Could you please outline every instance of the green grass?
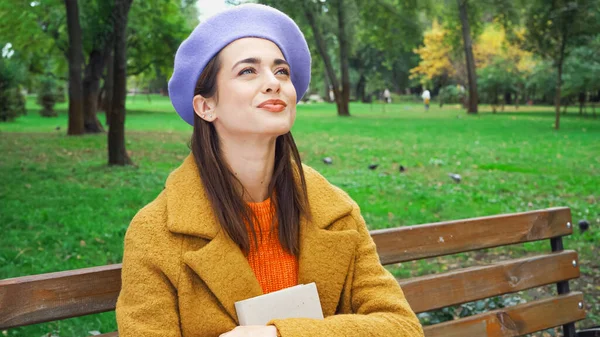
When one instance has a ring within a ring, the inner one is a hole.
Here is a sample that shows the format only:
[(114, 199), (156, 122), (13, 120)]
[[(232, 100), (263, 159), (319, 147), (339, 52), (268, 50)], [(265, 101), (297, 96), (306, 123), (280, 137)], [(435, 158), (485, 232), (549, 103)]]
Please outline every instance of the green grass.
[[(495, 114), (488, 111), (470, 117), (455, 106), (435, 107), (425, 114), (420, 104), (365, 105), (351, 104), (352, 118), (337, 118), (334, 104), (299, 105), (297, 120), (293, 131), (304, 162), (324, 174), (330, 181), (346, 190), (361, 206), (364, 217), (372, 229), (392, 227), (561, 206), (571, 207), (574, 220), (589, 219), (592, 230), (584, 235), (577, 232), (565, 241), (565, 247), (579, 251), (583, 277), (577, 285), (586, 295), (589, 317), (582, 325), (600, 325), (600, 263), (598, 259), (600, 239), (600, 120), (570, 114), (562, 118), (560, 132), (552, 130), (554, 118), (551, 108), (523, 107)], [(127, 147), (135, 167), (107, 167), (106, 134), (66, 137), (66, 104), (58, 105), (58, 118), (40, 118), (32, 99), (27, 102), (29, 114), (13, 122), (0, 124), (0, 222), (3, 226), (0, 241), (0, 279), (19, 276), (117, 263), (121, 261), (123, 236), (133, 215), (160, 192), (167, 176), (189, 152), (188, 145), (191, 128), (177, 117), (166, 97), (129, 96), (126, 128)], [(104, 332), (116, 329), (113, 312), (6, 331), (7, 336), (39, 336), (53, 332), (61, 336), (82, 336), (93, 330)], [(445, 270), (445, 259), (436, 264), (417, 262), (393, 270), (402, 277)], [(513, 248), (510, 255), (549, 250), (546, 241)], [(461, 173), (463, 182), (455, 184), (447, 173)], [(322, 164), (322, 157), (333, 157), (333, 165)], [(380, 164), (376, 170), (367, 169), (370, 163)], [(405, 174), (398, 171), (399, 164), (407, 168)]]

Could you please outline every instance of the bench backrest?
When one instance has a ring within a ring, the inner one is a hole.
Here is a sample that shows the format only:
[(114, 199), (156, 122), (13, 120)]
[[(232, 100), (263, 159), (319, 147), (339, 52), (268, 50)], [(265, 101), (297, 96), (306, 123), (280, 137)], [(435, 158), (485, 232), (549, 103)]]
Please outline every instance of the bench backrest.
[[(381, 230), (371, 232), (383, 264), (391, 264), (531, 241), (551, 239), (552, 252), (530, 257), (504, 261), (489, 265), (471, 267), (438, 274), (399, 280), (407, 298), (414, 311), (419, 313), (554, 283), (558, 284), (559, 295), (481, 314), (425, 327), (426, 336), (515, 336), (563, 325), (565, 336), (574, 336), (575, 331), (572, 322), (585, 318), (582, 293), (568, 291), (568, 280), (580, 277), (579, 265), (576, 251), (563, 251), (561, 237), (572, 233), (570, 209), (566, 208), (553, 208), (544, 210)], [(114, 310), (121, 283), (121, 264), (0, 280), (0, 329), (15, 327)]]

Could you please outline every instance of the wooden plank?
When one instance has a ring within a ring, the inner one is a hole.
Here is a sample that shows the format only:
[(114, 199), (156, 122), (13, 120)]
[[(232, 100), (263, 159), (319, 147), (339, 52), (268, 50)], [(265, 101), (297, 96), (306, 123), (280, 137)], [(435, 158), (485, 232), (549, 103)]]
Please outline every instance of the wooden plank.
[(571, 222), (570, 208), (563, 207), (520, 213), (483, 217), (422, 225), (372, 231), (371, 235), (376, 244), (382, 264), (389, 264), (457, 253), (512, 244), (539, 240), (572, 234), (572, 226), (568, 227), (566, 223)]
[(121, 264), (112, 265), (68, 271), (0, 280), (0, 329), (5, 329), (13, 327), (38, 323), (114, 310), (116, 301), (121, 287)]
[(556, 253), (550, 253), (531, 257), (505, 261), (485, 266), (472, 267), (441, 274), (431, 275), (399, 281), (407, 299), (414, 311), (418, 313), (473, 301), (503, 294), (515, 292), (561, 281), (578, 278), (580, 274), (579, 263), (574, 268), (572, 261), (578, 261), (577, 253), (573, 251), (564, 251)]
[(424, 327), (425, 337), (500, 337), (519, 336), (554, 327), (584, 319), (586, 315), (585, 310), (579, 308), (579, 302), (583, 303), (583, 295), (578, 291), (567, 294), (492, 311), (461, 319)]

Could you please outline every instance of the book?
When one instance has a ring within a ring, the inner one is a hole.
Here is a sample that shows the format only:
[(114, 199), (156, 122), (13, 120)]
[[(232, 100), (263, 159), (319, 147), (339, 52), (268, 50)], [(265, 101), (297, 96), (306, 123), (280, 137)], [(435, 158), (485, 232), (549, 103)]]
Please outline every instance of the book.
[(273, 319), (298, 318), (303, 318), (324, 319), (319, 296), (317, 290), (315, 282), (308, 284), (302, 284), (244, 300), (236, 302), (235, 306), (240, 326), (251, 325), (265, 325)]

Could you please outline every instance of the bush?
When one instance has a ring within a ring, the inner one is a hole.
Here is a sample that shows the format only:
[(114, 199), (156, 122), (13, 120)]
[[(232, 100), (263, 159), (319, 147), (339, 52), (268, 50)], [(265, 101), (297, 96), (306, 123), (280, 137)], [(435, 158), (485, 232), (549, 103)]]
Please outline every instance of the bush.
[(440, 108), (446, 103), (450, 104), (463, 103), (466, 96), (465, 88), (459, 85), (448, 85), (440, 89), (438, 94), (438, 98), (440, 102)]
[(20, 84), (24, 77), (24, 68), (19, 64), (9, 59), (0, 58), (0, 121), (5, 122), (10, 121), (19, 116), (26, 114), (25, 105), (25, 99), (21, 91)]
[(44, 117), (55, 117), (59, 115), (54, 111), (54, 107), (57, 101), (58, 91), (58, 85), (56, 79), (52, 76), (45, 75), (41, 79), (37, 97), (37, 102), (42, 108), (40, 111), (40, 115)]

